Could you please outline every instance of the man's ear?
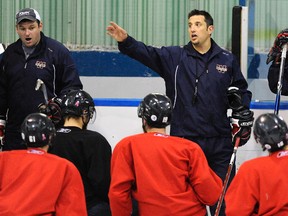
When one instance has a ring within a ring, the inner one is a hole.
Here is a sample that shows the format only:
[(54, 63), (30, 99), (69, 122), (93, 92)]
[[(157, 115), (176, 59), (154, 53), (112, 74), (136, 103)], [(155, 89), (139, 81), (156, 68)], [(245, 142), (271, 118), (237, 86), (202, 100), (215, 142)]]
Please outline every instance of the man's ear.
[(39, 27), (40, 31), (42, 31), (43, 25), (43, 24), (40, 20)]
[(208, 26), (208, 31), (211, 36), (214, 30), (214, 26), (213, 25), (209, 25), (211, 26)]

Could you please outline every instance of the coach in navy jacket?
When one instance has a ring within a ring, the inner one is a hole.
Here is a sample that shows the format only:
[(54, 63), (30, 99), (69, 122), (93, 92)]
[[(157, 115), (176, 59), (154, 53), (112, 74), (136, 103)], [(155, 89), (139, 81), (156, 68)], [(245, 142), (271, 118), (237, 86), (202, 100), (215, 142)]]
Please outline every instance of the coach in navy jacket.
[(42, 92), (35, 89), (37, 79), (41, 79), (46, 84), (48, 99), (55, 97), (61, 97), (69, 89), (81, 89), (82, 85), (74, 62), (67, 48), (59, 42), (50, 38), (45, 36), (42, 32), (42, 23), (39, 15), (36, 10), (29, 8), (25, 8), (17, 13), (16, 18), (16, 30), (19, 36), (18, 40), (7, 47), (1, 60), (0, 75), (0, 131), (1, 129), (1, 122), (5, 124), (6, 119), (5, 135), (4, 138), (5, 140), (3, 150), (18, 149), (26, 148), (21, 145), (20, 126), (25, 117), (31, 113), (38, 112), (38, 105), (44, 102), (44, 97)]
[[(207, 158), (210, 167), (224, 180), (233, 149), (230, 121), (227, 115), (228, 106), (227, 89), (232, 86), (237, 87), (243, 94), (243, 106), (249, 109), (250, 102), (252, 94), (247, 89), (248, 85), (240, 70), (239, 64), (233, 54), (221, 48), (210, 38), (213, 31), (213, 19), (207, 12), (203, 11), (193, 10), (188, 14), (188, 30), (191, 41), (183, 47), (177, 46), (162, 47), (160, 48), (149, 46), (129, 36), (125, 30), (112, 21), (107, 28), (107, 34), (114, 38), (118, 43), (118, 47), (121, 53), (125, 54), (147, 66), (159, 74), (165, 81), (166, 93), (173, 103), (173, 110), (170, 133), (172, 135), (186, 138), (199, 144), (202, 148)], [(234, 170), (231, 175), (231, 180), (235, 173)]]

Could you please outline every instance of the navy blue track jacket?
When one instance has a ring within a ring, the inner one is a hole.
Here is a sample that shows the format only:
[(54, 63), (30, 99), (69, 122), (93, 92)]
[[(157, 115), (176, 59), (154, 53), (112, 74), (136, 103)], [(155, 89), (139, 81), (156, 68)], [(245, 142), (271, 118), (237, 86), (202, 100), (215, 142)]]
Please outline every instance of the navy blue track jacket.
[(226, 93), (229, 86), (236, 86), (243, 92), (243, 104), (249, 108), (252, 94), (247, 89), (248, 85), (240, 70), (239, 64), (233, 54), (221, 48), (211, 39), (212, 44), (208, 61), (195, 50), (190, 42), (183, 47), (178, 46), (174, 46), (158, 48), (150, 46), (146, 46), (144, 43), (137, 41), (129, 36), (125, 41), (118, 43), (118, 47), (121, 53), (125, 54), (147, 66), (159, 74), (165, 80), (166, 92), (167, 96), (171, 99), (174, 105), (170, 133), (173, 135), (183, 137), (231, 137), (231, 129), (229, 119), (227, 116), (228, 105), (228, 101)]
[(46, 37), (41, 31), (41, 39), (34, 51), (26, 61), (24, 52), (22, 47), (22, 43), (20, 39), (8, 46), (4, 53), (0, 63), (0, 116), (5, 118), (8, 109), (8, 117), (6, 125), (6, 131), (19, 131), (21, 125), (25, 117), (29, 114), (34, 112), (38, 112), (38, 106), (40, 103), (44, 103), (44, 97), (42, 91), (36, 91), (35, 88), (37, 79), (41, 79), (45, 84), (47, 89), (48, 97), (50, 99), (56, 96), (61, 97), (69, 88), (80, 89), (83, 87), (81, 82), (74, 62), (67, 48), (59, 42), (48, 37)]

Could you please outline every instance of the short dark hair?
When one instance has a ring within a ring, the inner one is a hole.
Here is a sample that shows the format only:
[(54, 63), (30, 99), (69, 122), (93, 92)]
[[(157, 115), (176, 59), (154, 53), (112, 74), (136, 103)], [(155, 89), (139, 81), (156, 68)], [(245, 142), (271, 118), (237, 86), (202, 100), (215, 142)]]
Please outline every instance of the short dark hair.
[(188, 15), (188, 19), (193, 16), (197, 15), (201, 15), (205, 17), (205, 21), (207, 25), (208, 26), (213, 25), (213, 19), (211, 15), (207, 12), (203, 10), (199, 10), (195, 9), (191, 11), (190, 11)]

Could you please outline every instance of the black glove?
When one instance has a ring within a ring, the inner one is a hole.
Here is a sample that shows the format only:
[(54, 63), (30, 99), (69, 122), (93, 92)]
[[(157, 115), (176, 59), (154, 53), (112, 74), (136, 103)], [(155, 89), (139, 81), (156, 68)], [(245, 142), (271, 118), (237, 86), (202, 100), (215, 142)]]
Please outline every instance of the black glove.
[(230, 107), (233, 111), (242, 110), (244, 107), (242, 101), (242, 92), (238, 89), (240, 88), (232, 86), (228, 88), (227, 93), (228, 103), (229, 109)]
[(234, 146), (235, 144), (236, 137), (240, 137), (240, 141), (239, 146), (245, 145), (250, 138), (251, 133), (251, 129), (253, 125), (254, 117), (254, 112), (246, 108), (241, 111), (234, 111), (233, 110), (232, 115), (230, 118), (230, 122), (232, 130), (232, 142)]
[(275, 64), (279, 64), (281, 60), (280, 60), (281, 58), (282, 46), (287, 43), (288, 43), (288, 29), (284, 29), (278, 34), (274, 41), (274, 43), (272, 47), (271, 47), (267, 57), (266, 64), (268, 64), (272, 61), (274, 61)]
[(56, 97), (55, 97), (50, 100), (49, 100), (47, 105), (43, 103), (39, 104), (38, 107), (39, 112), (47, 115), (52, 121), (56, 126), (59, 122), (60, 122), (62, 117), (61, 116), (61, 104), (62, 100), (60, 98)]

